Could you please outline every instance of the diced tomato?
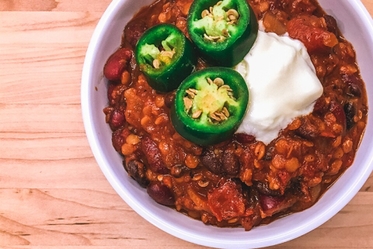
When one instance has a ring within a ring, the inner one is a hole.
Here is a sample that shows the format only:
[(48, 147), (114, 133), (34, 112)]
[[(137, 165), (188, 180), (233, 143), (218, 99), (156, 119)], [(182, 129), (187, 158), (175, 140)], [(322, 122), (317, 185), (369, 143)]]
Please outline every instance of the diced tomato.
[(228, 181), (208, 193), (208, 205), (211, 211), (218, 221), (227, 220), (244, 215), (245, 211), (245, 205), (243, 197), (238, 188), (237, 184), (232, 181)]
[(318, 52), (326, 51), (338, 44), (338, 40), (336, 36), (322, 27), (314, 20), (309, 20), (309, 18), (304, 16), (299, 16), (290, 20), (287, 24), (287, 30), (291, 38), (300, 40), (305, 46), (310, 54), (311, 52), (320, 51)]

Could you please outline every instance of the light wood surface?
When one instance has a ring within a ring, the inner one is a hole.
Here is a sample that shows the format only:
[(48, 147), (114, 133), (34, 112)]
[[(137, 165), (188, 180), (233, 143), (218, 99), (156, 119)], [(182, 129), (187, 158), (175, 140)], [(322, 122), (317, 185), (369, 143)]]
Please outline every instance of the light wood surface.
[[(83, 61), (90, 37), (100, 17), (111, 1), (105, 0), (0, 0), (0, 248), (45, 249), (59, 249), (76, 248), (81, 249), (118, 248), (202, 248), (202, 247), (177, 239), (155, 227), (135, 213), (113, 190), (103, 175), (93, 157), (86, 138), (81, 115), (80, 96), (80, 83)], [(373, 206), (373, 176), (371, 176), (359, 193), (345, 208), (329, 221), (315, 230), (299, 238), (273, 248), (373, 248), (373, 215), (371, 211)], [(372, 15), (373, 13), (373, 0), (362, 0)]]

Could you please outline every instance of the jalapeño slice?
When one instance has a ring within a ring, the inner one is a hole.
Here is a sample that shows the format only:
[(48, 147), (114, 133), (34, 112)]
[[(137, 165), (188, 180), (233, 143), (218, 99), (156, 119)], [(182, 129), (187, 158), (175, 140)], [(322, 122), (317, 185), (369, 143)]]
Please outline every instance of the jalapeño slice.
[(182, 81), (184, 79), (194, 70), (197, 59), (193, 50), (193, 45), (177, 27), (170, 24), (161, 24), (153, 27), (146, 31), (140, 38), (136, 46), (135, 58), (140, 69), (147, 78), (149, 85), (154, 89), (161, 92), (168, 92), (176, 89)]
[(178, 133), (186, 139), (194, 143), (204, 146), (219, 143), (229, 138), (235, 132), (242, 121), (248, 105), (249, 94), (246, 82), (240, 74), (233, 69), (222, 67), (211, 67), (195, 72), (185, 79), (176, 91), (175, 102), (171, 111), (171, 119), (175, 129)]
[(258, 31), (258, 23), (254, 13), (246, 0), (195, 0), (190, 8), (187, 20), (187, 26), (190, 37), (206, 60), (216, 65), (222, 66), (233, 67), (241, 61), (252, 47), (256, 39)]

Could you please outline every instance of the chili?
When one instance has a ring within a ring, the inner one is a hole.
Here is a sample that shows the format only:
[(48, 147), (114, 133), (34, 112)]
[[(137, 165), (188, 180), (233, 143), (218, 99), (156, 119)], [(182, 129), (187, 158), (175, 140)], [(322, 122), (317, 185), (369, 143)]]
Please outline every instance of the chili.
[[(298, 39), (304, 39), (309, 55), (324, 89), (323, 94), (316, 102), (312, 113), (296, 118), (269, 144), (258, 141), (252, 135), (237, 133), (221, 142), (202, 146), (186, 139), (175, 130), (172, 120), (176, 116), (173, 109), (178, 104), (183, 107), (185, 95), (176, 96), (178, 91), (162, 92), (156, 91), (150, 86), (151, 82), (140, 69), (139, 65), (132, 59), (131, 54), (135, 54), (133, 46), (146, 30), (161, 23), (167, 23), (176, 27), (189, 38), (187, 24), (188, 14), (196, 1), (188, 0), (157, 1), (143, 8), (125, 27), (120, 50), (115, 56), (110, 57), (106, 69), (109, 77), (114, 76), (108, 83), (108, 105), (104, 110), (108, 124), (113, 131), (112, 136), (113, 146), (123, 157), (123, 165), (128, 174), (141, 186), (147, 189), (148, 195), (157, 202), (175, 209), (206, 224), (222, 227), (242, 226), (246, 231), (261, 224), (265, 224), (285, 215), (304, 210), (313, 205), (328, 188), (353, 162), (367, 122), (368, 111), (366, 90), (356, 62), (356, 57), (352, 45), (343, 37), (338, 28), (336, 20), (321, 9), (316, 0), (286, 0), (282, 1), (264, 0), (247, 0), (256, 18), (262, 22), (264, 31), (280, 34), (288, 33)], [(194, 70), (200, 70), (214, 66), (216, 62), (208, 60), (200, 53)], [(230, 82), (229, 76), (223, 83)], [(316, 31), (316, 36), (312, 36), (312, 31)], [(168, 39), (163, 36), (160, 40)]]

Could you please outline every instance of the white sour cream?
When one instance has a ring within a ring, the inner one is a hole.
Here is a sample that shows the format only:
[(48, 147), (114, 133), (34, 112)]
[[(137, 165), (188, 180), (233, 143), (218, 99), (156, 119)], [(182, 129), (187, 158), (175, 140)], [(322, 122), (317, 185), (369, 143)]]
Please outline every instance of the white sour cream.
[(245, 79), (249, 89), (249, 105), (243, 121), (236, 132), (249, 134), (255, 136), (257, 140), (261, 141), (267, 144), (277, 137), (280, 131), (285, 128), (294, 118), (311, 113), (313, 109), (315, 101), (322, 95), (323, 88), (315, 73), (315, 69), (311, 61), (306, 49), (302, 43), (287, 36), (279, 36), (274, 33), (266, 33), (259, 30), (257, 39), (254, 45), (242, 62), (238, 64), (235, 68)]

